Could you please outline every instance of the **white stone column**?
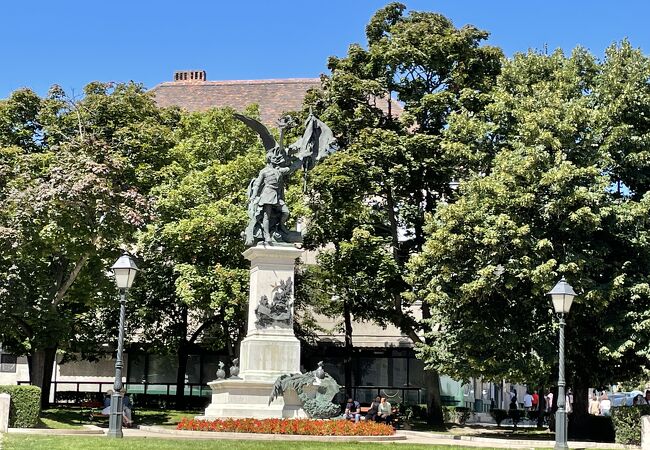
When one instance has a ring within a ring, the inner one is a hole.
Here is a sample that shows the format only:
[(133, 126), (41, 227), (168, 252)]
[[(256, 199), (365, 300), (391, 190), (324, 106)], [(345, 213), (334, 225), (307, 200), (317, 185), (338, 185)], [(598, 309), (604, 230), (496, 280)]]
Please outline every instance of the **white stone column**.
[[(243, 256), (251, 261), (247, 335), (240, 346), (240, 377), (245, 380), (274, 382), (281, 374), (299, 373), (300, 369), (300, 343), (294, 334), (292, 325), (280, 325), (262, 326), (257, 322), (256, 309), (264, 295), (270, 303), (282, 283), (292, 282), (291, 300), (293, 304), (293, 289), (295, 262), (303, 252), (292, 245), (259, 245), (246, 250)], [(293, 318), (293, 305), (290, 313)]]
[(8, 430), (9, 419), (10, 403), (10, 395), (3, 392), (0, 396), (0, 433), (6, 433)]
[(641, 450), (650, 450), (650, 416), (646, 415), (641, 417)]
[(290, 283), (292, 287), (290, 291), (291, 319), (293, 315), (293, 288), (295, 261), (303, 253), (292, 245), (265, 245), (261, 244), (245, 251), (244, 256), (251, 261), (247, 335), (240, 345), (240, 368), (239, 377), (212, 381), (208, 384), (212, 390), (212, 403), (206, 408), (204, 418), (210, 419), (229, 417), (282, 418), (297, 418), (308, 417), (301, 406), (302, 402), (296, 397), (286, 396), (277, 398), (269, 405), (269, 398), (276, 380), (280, 375), (300, 373), (300, 343), (294, 334), (292, 323), (288, 321), (269, 320), (268, 323), (260, 324), (255, 311), (263, 295), (268, 301), (267, 313), (274, 302), (274, 294), (280, 294), (281, 283)]

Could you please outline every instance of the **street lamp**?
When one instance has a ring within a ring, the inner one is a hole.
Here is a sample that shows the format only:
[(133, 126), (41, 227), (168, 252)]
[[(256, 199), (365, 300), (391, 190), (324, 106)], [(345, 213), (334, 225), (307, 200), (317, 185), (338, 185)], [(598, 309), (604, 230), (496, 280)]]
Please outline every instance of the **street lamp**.
[(576, 295), (571, 285), (570, 286), (563, 277), (548, 294), (552, 300), (554, 309), (558, 316), (560, 328), (559, 333), (559, 362), (557, 410), (555, 424), (555, 450), (568, 450), (567, 437), (567, 423), (565, 387), (564, 360), (564, 339), (565, 315), (569, 313), (573, 300)]
[(128, 253), (124, 253), (115, 263), (111, 268), (114, 275), (116, 284), (120, 292), (120, 309), (119, 330), (117, 356), (115, 367), (115, 378), (113, 392), (110, 405), (109, 426), (108, 437), (119, 438), (123, 438), (122, 426), (123, 404), (122, 388), (123, 350), (124, 331), (126, 296), (128, 290), (131, 286), (138, 270), (137, 266)]

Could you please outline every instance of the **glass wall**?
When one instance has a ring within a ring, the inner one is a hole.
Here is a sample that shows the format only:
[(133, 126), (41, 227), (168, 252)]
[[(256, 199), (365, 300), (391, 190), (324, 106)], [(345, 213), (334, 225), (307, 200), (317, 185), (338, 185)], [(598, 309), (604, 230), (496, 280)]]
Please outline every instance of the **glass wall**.
[[(423, 400), (426, 393), (424, 379), (424, 367), (422, 362), (416, 359), (412, 349), (392, 348), (385, 349), (354, 349), (352, 360), (352, 386), (355, 399), (362, 403), (370, 403), (377, 395), (389, 397), (392, 402), (399, 403), (405, 401), (411, 403), (417, 403)], [(305, 370), (314, 370), (318, 361), (323, 360), (325, 371), (333, 377), (342, 387), (345, 383), (344, 363), (345, 357), (343, 347), (324, 346), (317, 352), (303, 354), (302, 359)]]
[[(177, 357), (173, 355), (161, 355), (145, 353), (128, 353), (127, 379), (129, 383), (147, 383), (152, 391), (166, 389), (166, 384), (176, 384), (178, 364)], [(223, 361), (229, 367), (231, 362), (230, 358), (222, 355), (206, 354), (188, 356), (185, 383), (190, 384), (199, 384), (204, 385), (216, 379), (216, 372), (218, 368), (218, 361)], [(169, 389), (175, 390), (175, 386)]]

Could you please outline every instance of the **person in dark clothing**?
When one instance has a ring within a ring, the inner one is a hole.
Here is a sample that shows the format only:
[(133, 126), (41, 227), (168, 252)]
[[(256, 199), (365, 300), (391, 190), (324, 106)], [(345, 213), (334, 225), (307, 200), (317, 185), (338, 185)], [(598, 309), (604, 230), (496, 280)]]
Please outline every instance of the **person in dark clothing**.
[(346, 405), (345, 410), (345, 419), (352, 419), (356, 422), (359, 422), (360, 418), (360, 406), (359, 402), (349, 398)]
[(514, 429), (516, 429), (517, 425), (520, 420), (520, 410), (518, 409), (517, 398), (513, 397), (509, 406), (509, 417), (511, 418), (513, 425)]
[(381, 397), (377, 396), (373, 402), (371, 404), (369, 409), (366, 414), (365, 419), (368, 420), (372, 420), (376, 421), (378, 416), (378, 409), (379, 405), (381, 402)]

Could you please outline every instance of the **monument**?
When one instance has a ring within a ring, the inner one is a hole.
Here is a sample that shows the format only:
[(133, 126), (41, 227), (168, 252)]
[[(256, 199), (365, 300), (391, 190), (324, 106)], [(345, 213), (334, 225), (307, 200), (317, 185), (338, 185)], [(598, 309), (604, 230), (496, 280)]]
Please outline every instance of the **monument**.
[[(229, 378), (216, 380), (208, 383), (212, 390), (212, 401), (205, 411), (205, 419), (244, 417), (263, 418), (304, 418), (314, 414), (326, 414), (327, 407), (321, 406), (327, 397), (329, 402), (339, 388), (332, 379), (318, 378), (316, 372), (300, 376), (300, 343), (293, 333), (293, 298), (295, 261), (303, 252), (294, 245), (301, 242), (301, 233), (287, 228), (286, 222), (290, 213), (284, 198), (284, 180), (301, 167), (305, 176), (309, 169), (337, 149), (331, 130), (310, 112), (303, 136), (287, 148), (283, 146), (283, 134), (290, 122), (287, 118), (280, 121), (280, 141), (276, 141), (266, 127), (256, 120), (238, 114), (234, 116), (259, 134), (266, 151), (266, 165), (248, 185), (248, 223), (243, 234), (248, 249), (242, 254), (251, 262), (247, 333), (240, 346), (239, 365)], [(292, 376), (297, 382), (298, 390), (288, 387), (280, 381)], [(308, 388), (306, 379), (313, 377), (316, 388)], [(311, 414), (302, 407), (309, 401), (308, 410)]]

